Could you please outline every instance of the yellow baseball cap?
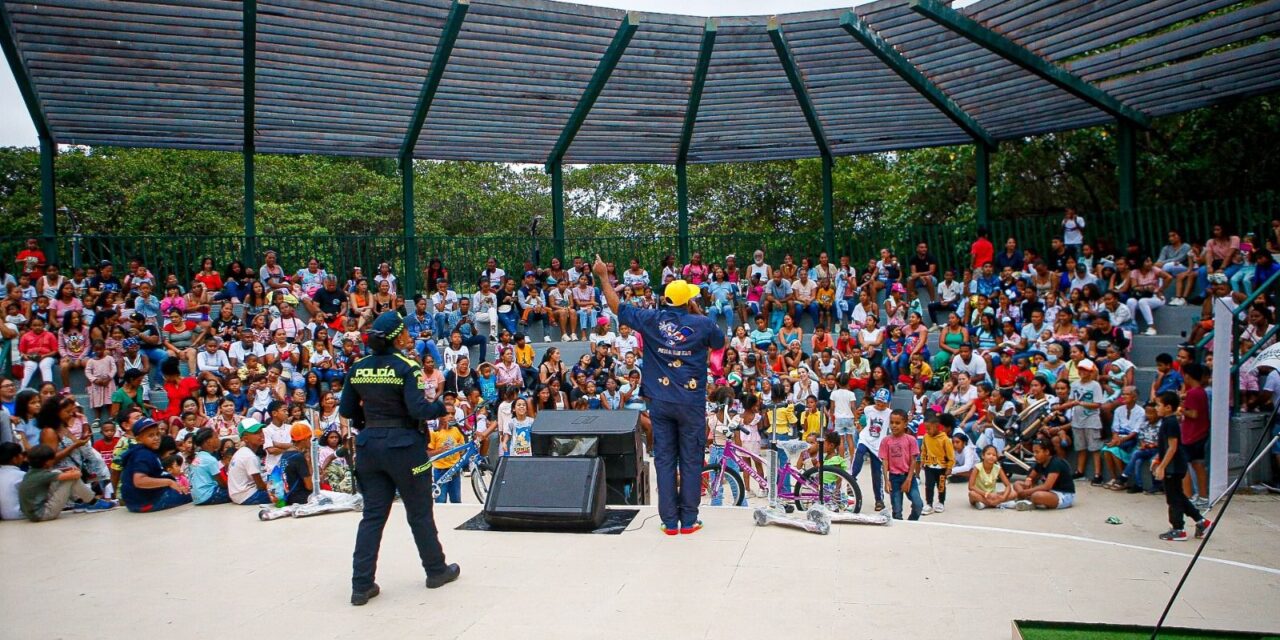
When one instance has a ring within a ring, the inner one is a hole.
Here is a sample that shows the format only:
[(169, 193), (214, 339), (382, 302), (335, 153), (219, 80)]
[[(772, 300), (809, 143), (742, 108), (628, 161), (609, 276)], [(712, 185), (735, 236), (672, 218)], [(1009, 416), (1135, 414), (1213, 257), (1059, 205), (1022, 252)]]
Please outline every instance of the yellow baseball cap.
[(667, 284), (664, 290), (664, 302), (671, 306), (682, 306), (700, 295), (701, 291), (699, 287), (681, 279), (675, 280)]

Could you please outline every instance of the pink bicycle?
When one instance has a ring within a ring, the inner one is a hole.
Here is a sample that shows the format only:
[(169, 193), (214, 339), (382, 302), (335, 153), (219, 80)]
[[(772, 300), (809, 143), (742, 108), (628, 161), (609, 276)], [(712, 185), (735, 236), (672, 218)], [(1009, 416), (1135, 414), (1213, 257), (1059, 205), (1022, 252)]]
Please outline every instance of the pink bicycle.
[[(777, 448), (787, 456), (787, 462), (780, 465), (778, 471), (778, 497), (789, 513), (794, 509), (802, 511), (819, 502), (820, 492), (828, 508), (859, 513), (862, 507), (862, 495), (855, 478), (843, 468), (831, 465), (799, 471), (790, 463), (809, 448), (809, 444), (802, 440), (776, 441)], [(745, 484), (740, 470), (745, 470), (763, 490), (769, 491), (769, 481), (754, 469), (755, 462), (768, 469), (767, 461), (737, 445), (730, 438), (723, 447), (723, 454), (704, 466), (702, 472), (702, 504), (713, 506), (744, 506), (746, 502)], [(820, 472), (825, 488), (819, 485)]]

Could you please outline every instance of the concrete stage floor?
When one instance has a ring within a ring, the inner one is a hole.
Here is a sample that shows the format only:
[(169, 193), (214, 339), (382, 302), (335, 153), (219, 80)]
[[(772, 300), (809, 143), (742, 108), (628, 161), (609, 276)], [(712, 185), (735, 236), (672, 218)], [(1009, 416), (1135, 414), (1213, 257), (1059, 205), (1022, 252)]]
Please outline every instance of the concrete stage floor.
[[(1063, 512), (976, 511), (956, 503), (947, 513), (889, 527), (838, 526), (826, 537), (777, 527), (757, 528), (746, 509), (706, 509), (704, 531), (674, 539), (658, 533), (656, 517), (621, 535), (460, 532), (452, 529), (478, 512), (478, 504), (448, 505), (436, 509), (446, 551), (463, 569), (459, 582), (428, 592), (398, 503), (383, 543), (379, 579), (383, 594), (362, 609), (348, 605), (350, 555), (358, 513), (259, 522), (252, 507), (185, 507), (164, 513), (69, 515), (51, 523), (0, 522), (5, 580), (0, 580), (0, 638), (430, 638), (767, 638), (814, 632), (818, 637), (1009, 639), (1011, 618), (1152, 624), (1195, 549), (1194, 543), (1162, 543), (1154, 537), (1167, 526), (1162, 496), (1127, 496), (1084, 486), (1076, 508)], [(1170, 625), (1280, 632), (1280, 498), (1240, 495), (1200, 561), (1169, 621)], [(1104, 524), (1110, 514), (1125, 520), (1120, 526)], [(646, 506), (632, 527), (655, 510)]]

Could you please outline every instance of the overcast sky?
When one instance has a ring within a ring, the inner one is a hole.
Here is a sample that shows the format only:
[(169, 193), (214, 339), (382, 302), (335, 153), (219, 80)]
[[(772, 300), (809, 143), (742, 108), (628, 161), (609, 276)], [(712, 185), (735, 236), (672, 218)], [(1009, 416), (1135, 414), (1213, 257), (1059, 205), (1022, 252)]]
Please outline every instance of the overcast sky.
[[(659, 13), (676, 13), (705, 16), (744, 15), (757, 15), (833, 8), (862, 4), (863, 0), (840, 2), (836, 0), (599, 0), (587, 0), (580, 3), (585, 4)], [(12, 76), (5, 66), (6, 72), (0, 74), (0, 146), (33, 146), (37, 143), (35, 131)], [(962, 6), (969, 4), (975, 0), (957, 0), (953, 5)]]

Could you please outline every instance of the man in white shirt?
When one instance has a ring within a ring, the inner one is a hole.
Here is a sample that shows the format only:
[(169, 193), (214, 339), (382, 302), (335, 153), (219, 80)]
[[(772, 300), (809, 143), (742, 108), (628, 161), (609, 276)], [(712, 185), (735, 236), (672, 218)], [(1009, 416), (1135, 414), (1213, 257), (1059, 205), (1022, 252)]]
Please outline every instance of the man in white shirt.
[(265, 357), (265, 349), (261, 344), (255, 341), (252, 331), (247, 328), (242, 328), (240, 335), (240, 341), (232, 344), (228, 350), (228, 358), (232, 365), (238, 368), (243, 366), (247, 356), (251, 354), (257, 356), (260, 360)]
[(960, 345), (957, 355), (953, 357), (950, 367), (950, 375), (954, 377), (956, 373), (962, 372), (968, 374), (972, 383), (976, 385), (986, 380), (988, 376), (987, 366), (984, 359), (975, 355), (971, 343), (965, 342)]
[(1076, 256), (1080, 255), (1080, 249), (1084, 242), (1083, 235), (1083, 230), (1085, 227), (1085, 221), (1083, 217), (1079, 216), (1074, 208), (1066, 208), (1064, 212), (1064, 217), (1062, 223), (1063, 232), (1062, 243), (1066, 246), (1067, 252), (1071, 255)]
[(928, 321), (933, 322), (936, 315), (940, 312), (956, 312), (964, 290), (963, 283), (956, 281), (954, 271), (947, 270), (942, 281), (938, 283), (936, 292), (939, 299), (930, 302), (928, 306), (929, 316)]
[(435, 284), (436, 290), (431, 296), (431, 302), (434, 313), (433, 319), (435, 326), (435, 335), (439, 337), (447, 336), (452, 327), (448, 325), (450, 319), (458, 309), (458, 294), (449, 288), (449, 281), (440, 277)]

